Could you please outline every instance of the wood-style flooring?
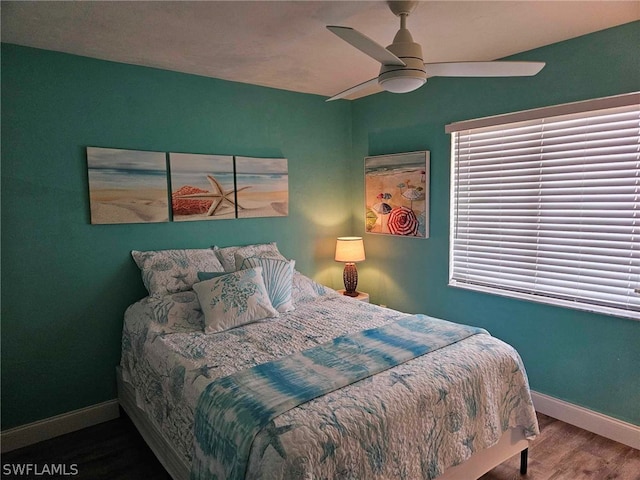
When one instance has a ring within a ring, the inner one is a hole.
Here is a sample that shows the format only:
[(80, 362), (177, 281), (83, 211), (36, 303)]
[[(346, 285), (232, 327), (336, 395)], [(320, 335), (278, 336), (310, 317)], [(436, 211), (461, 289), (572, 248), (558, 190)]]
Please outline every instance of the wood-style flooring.
[(611, 480), (640, 480), (640, 451), (589, 432), (547, 416), (537, 413), (541, 433), (533, 442), (529, 450), (528, 471), (526, 476), (519, 475), (520, 459), (518, 455), (482, 476), (480, 480)]
[[(14, 464), (37, 464), (41, 470), (44, 464), (65, 464), (69, 473), (72, 464), (77, 466), (77, 475), (53, 477), (93, 480), (170, 480), (169, 476), (146, 445), (129, 419), (124, 414), (120, 418), (1, 455), (1, 478), (32, 479), (53, 478), (40, 475), (5, 475)], [(541, 434), (533, 443), (529, 451), (528, 475), (524, 476), (519, 475), (519, 454), (483, 476), (482, 480), (640, 480), (640, 451), (593, 434), (538, 413)]]

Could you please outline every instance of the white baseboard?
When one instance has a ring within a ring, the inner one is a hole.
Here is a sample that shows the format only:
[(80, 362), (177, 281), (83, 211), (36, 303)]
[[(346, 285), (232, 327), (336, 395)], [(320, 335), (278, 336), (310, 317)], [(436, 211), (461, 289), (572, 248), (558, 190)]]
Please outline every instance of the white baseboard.
[(4, 453), (62, 435), (120, 417), (118, 400), (115, 399), (98, 404), (38, 421), (4, 431), (0, 435), (0, 451)]
[(562, 400), (537, 392), (531, 391), (532, 398), (536, 411), (596, 434), (640, 450), (640, 427)]

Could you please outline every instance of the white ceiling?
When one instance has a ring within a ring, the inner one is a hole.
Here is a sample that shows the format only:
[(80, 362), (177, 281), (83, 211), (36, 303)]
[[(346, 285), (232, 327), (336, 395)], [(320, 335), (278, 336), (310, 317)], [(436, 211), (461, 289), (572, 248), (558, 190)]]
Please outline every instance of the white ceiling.
[[(325, 25), (341, 25), (353, 27), (385, 46), (390, 44), (400, 22), (381, 1), (67, 1), (1, 1), (1, 41), (131, 64), (148, 66), (300, 92), (330, 96), (378, 75), (379, 64), (326, 30)], [(640, 1), (537, 1), (522, 0), (518, 1), (422, 1), (409, 18), (408, 27), (416, 42), (422, 44), (425, 62), (493, 60), (524, 51), (640, 19)]]

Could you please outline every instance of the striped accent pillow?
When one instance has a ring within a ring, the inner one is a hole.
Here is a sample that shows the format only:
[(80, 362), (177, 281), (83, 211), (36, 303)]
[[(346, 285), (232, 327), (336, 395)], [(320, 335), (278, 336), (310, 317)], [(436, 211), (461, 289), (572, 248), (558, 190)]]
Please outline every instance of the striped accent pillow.
[(272, 258), (254, 256), (244, 259), (240, 267), (241, 270), (249, 268), (262, 267), (262, 273), (267, 291), (270, 299), (273, 306), (278, 312), (283, 313), (291, 311), (295, 309), (292, 299), (292, 288), (295, 260), (283, 260)]

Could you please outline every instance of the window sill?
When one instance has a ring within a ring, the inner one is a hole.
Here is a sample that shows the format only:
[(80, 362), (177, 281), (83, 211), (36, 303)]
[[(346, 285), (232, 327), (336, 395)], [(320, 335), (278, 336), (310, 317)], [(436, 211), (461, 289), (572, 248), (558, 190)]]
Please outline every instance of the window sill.
[(640, 312), (626, 310), (603, 306), (589, 304), (576, 301), (572, 301), (513, 291), (479, 285), (471, 284), (450, 280), (448, 285), (455, 288), (458, 288), (496, 295), (539, 303), (595, 313), (619, 317), (633, 320), (640, 321)]

